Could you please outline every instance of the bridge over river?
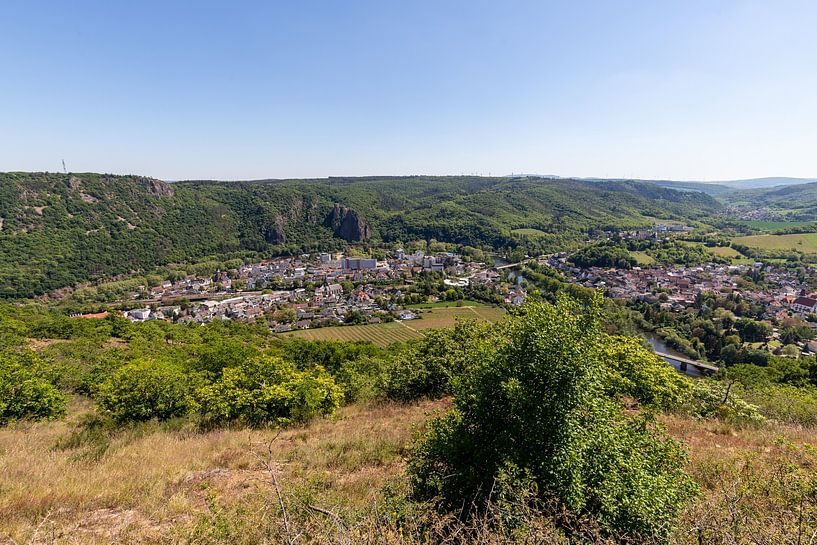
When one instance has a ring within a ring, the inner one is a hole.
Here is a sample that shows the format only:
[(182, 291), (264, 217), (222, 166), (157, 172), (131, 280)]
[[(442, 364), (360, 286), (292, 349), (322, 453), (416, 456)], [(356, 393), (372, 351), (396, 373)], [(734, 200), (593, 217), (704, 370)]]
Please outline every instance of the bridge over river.
[(718, 371), (719, 367), (706, 363), (693, 360), (675, 355), (662, 352), (656, 351), (657, 355), (663, 358), (679, 371), (690, 376), (709, 376)]

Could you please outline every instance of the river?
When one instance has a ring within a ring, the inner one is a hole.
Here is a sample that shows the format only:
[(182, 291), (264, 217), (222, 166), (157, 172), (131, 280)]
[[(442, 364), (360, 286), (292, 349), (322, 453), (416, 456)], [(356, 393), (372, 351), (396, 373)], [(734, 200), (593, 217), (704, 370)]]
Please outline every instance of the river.
[[(643, 332), (643, 334), (655, 351), (687, 359), (691, 359), (686, 355), (669, 347), (657, 336), (650, 332)], [(694, 366), (688, 365), (685, 374), (696, 377), (704, 375), (696, 368)], [(679, 372), (681, 372), (680, 362), (667, 358), (663, 358)]]
[[(524, 281), (524, 277), (519, 273), (515, 269), (517, 268), (512, 268), (510, 269), (506, 269), (504, 275), (506, 280), (511, 283), (515, 283), (520, 284)], [(511, 264), (511, 263), (500, 256), (495, 254), (493, 257), (494, 259), (494, 267), (499, 267)]]

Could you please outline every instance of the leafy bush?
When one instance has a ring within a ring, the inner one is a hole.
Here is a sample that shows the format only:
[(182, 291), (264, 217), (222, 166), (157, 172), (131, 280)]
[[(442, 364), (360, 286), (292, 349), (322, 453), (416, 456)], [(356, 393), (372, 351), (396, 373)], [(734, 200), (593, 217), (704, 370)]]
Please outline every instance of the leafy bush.
[(786, 384), (769, 383), (769, 384), (741, 388), (741, 395), (756, 405), (759, 412), (766, 417), (778, 421), (791, 423), (811, 427), (817, 425), (817, 388), (811, 386), (803, 387), (797, 387)]
[(240, 365), (242, 361), (249, 359), (255, 356), (257, 352), (254, 348), (239, 340), (227, 338), (219, 338), (203, 346), (198, 359), (194, 365), (195, 369), (205, 371), (216, 376), (220, 375), (223, 369), (229, 367), (234, 367)]
[(491, 326), (477, 323), (471, 320), (458, 322), (454, 328), (446, 330), (427, 330), (424, 338), (411, 345), (409, 349), (398, 355), (386, 369), (383, 378), (382, 389), (390, 399), (407, 401), (423, 397), (438, 397), (451, 392), (451, 378), (461, 373), (468, 364), (468, 348), (482, 337), (491, 335), (492, 330)]
[(561, 297), (555, 305), (531, 304), (501, 327), (503, 336), (477, 340), (469, 351), (470, 365), (454, 383), (454, 408), (445, 416), (432, 420), (412, 453), (408, 467), (416, 499), (438, 499), (441, 509), (460, 510), (465, 500), (491, 500), (494, 484), (502, 475), (516, 475), (532, 484), (543, 501), (558, 504), (569, 518), (591, 517), (612, 533), (665, 539), (677, 514), (697, 490), (692, 480), (683, 470), (686, 456), (680, 445), (666, 435), (649, 418), (624, 415), (620, 402), (609, 396), (612, 377), (605, 364), (606, 345), (616, 341), (600, 334), (600, 294), (596, 294), (585, 310), (577, 301)]
[(338, 370), (331, 374), (344, 391), (344, 398), (346, 402), (356, 402), (372, 400), (382, 393), (379, 387), (378, 380), (385, 366), (389, 364), (388, 360), (369, 356), (344, 361)]
[(731, 388), (728, 384), (721, 381), (709, 380), (694, 380), (692, 384), (692, 388), (684, 406), (687, 413), (702, 417), (717, 417), (738, 424), (761, 424), (765, 419), (760, 413), (757, 406), (747, 402), (738, 395), (737, 388)]
[(43, 363), (37, 355), (31, 352), (9, 353), (0, 354), (0, 424), (7, 424), (10, 420), (25, 419), (39, 420), (59, 417), (65, 412), (66, 398), (49, 379)]
[(291, 363), (276, 357), (265, 356), (244, 361), (237, 367), (225, 368), (219, 381), (199, 389), (197, 395), (199, 409), (206, 421), (213, 423), (239, 422), (248, 425), (257, 426), (269, 423), (284, 425), (294, 422), (301, 422), (322, 414), (332, 414), (344, 399), (342, 390), (321, 366), (308, 371), (300, 371)]
[(608, 394), (631, 396), (644, 406), (662, 409), (671, 409), (680, 405), (686, 398), (692, 386), (690, 380), (677, 372), (664, 360), (644, 347), (635, 338), (623, 337), (611, 337), (607, 340), (602, 340), (602, 356), (610, 376), (608, 380)]
[(162, 361), (147, 360), (143, 359), (124, 366), (115, 371), (98, 389), (97, 398), (99, 407), (119, 423), (147, 421), (152, 419), (165, 420), (187, 414), (191, 406), (191, 395), (196, 384), (196, 376), (187, 374), (172, 364)]

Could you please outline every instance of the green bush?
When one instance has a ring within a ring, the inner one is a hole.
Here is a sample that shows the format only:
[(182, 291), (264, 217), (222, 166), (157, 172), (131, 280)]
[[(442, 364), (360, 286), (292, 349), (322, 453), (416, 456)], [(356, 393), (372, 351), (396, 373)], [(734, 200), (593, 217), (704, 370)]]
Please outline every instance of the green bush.
[(399, 354), (384, 371), (381, 388), (390, 399), (406, 401), (424, 397), (439, 397), (451, 392), (450, 380), (461, 373), (467, 365), (468, 348), (481, 337), (491, 335), (493, 330), (490, 326), (469, 320), (458, 322), (454, 329), (427, 330), (424, 338), (414, 343), (405, 351)]
[(320, 365), (309, 371), (299, 371), (294, 364), (276, 357), (266, 356), (244, 361), (237, 367), (225, 368), (219, 381), (199, 389), (197, 393), (197, 400), (201, 414), (207, 422), (214, 423), (238, 422), (253, 426), (271, 423), (281, 425), (305, 421), (322, 414), (332, 414), (344, 399), (342, 390)]
[(738, 424), (759, 424), (765, 420), (759, 411), (757, 406), (750, 404), (737, 394), (739, 387), (730, 387), (726, 382), (706, 379), (692, 381), (693, 386), (684, 405), (686, 412), (699, 417), (715, 417)]
[(65, 413), (66, 399), (49, 378), (43, 363), (37, 355), (32, 352), (8, 353), (0, 354), (0, 424), (5, 424), (12, 420), (25, 419), (39, 420), (56, 418)]
[(148, 421), (152, 419), (165, 420), (187, 414), (191, 406), (191, 395), (196, 384), (196, 377), (186, 373), (177, 367), (164, 361), (139, 360), (119, 368), (99, 386), (96, 396), (99, 408), (119, 423)]
[(740, 388), (741, 396), (757, 405), (757, 409), (763, 416), (777, 421), (784, 422), (810, 427), (817, 425), (817, 388), (810, 386), (798, 387), (787, 384), (780, 384), (770, 383), (768, 384)]
[(503, 336), (476, 341), (469, 352), (469, 367), (454, 383), (454, 407), (447, 415), (431, 421), (424, 436), (420, 438), (409, 460), (409, 472), (415, 497), (421, 500), (437, 499), (441, 508), (456, 511), (473, 500), (490, 500), (497, 480), (505, 474), (523, 475), (546, 505), (555, 503), (568, 519), (593, 518), (610, 533), (662, 540), (667, 536), (679, 511), (696, 492), (696, 485), (683, 470), (686, 457), (681, 445), (665, 435), (648, 417), (625, 415), (620, 402), (609, 395), (612, 377), (605, 363), (606, 346), (616, 341), (600, 334), (600, 294), (596, 294), (585, 309), (577, 302), (561, 296), (556, 305), (531, 304), (501, 327)]
[(218, 338), (203, 346), (198, 359), (194, 364), (195, 369), (208, 372), (215, 376), (219, 376), (224, 368), (239, 366), (243, 360), (249, 359), (257, 355), (257, 350), (253, 347), (239, 340), (227, 338)]
[(601, 339), (602, 355), (606, 368), (610, 375), (608, 382), (608, 395), (627, 395), (645, 406), (665, 410), (676, 408), (685, 400), (692, 387), (691, 380), (678, 373), (664, 360), (641, 345), (637, 339), (629, 337), (611, 337), (606, 340)]
[(389, 361), (376, 357), (364, 356), (357, 359), (350, 359), (343, 362), (338, 370), (331, 374), (344, 391), (344, 398), (346, 402), (360, 402), (372, 400), (380, 395), (381, 391), (377, 382), (385, 366), (389, 365)]

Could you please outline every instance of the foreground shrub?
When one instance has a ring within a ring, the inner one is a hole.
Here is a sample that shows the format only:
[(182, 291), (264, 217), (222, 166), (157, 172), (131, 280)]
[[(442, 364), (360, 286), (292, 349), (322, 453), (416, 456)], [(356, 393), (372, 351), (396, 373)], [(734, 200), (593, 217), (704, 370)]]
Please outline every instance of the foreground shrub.
[(627, 416), (618, 400), (610, 395), (612, 376), (605, 363), (606, 347), (617, 340), (600, 335), (600, 297), (597, 293), (586, 310), (576, 301), (561, 297), (556, 305), (532, 304), (502, 327), (503, 343), (496, 336), (474, 344), (469, 353), (471, 361), (461, 378), (454, 381), (454, 408), (446, 416), (433, 420), (411, 455), (409, 469), (415, 498), (425, 500), (436, 499), (442, 508), (456, 511), (476, 500), (477, 505), (491, 500), (497, 481), (507, 482), (508, 475), (531, 486), (544, 504), (555, 504), (573, 519), (590, 517), (612, 534), (625, 534), (640, 538), (665, 539), (678, 513), (695, 493), (697, 487), (683, 469), (686, 457), (682, 448), (647, 417)]
[(118, 369), (105, 381), (100, 385), (96, 394), (99, 407), (119, 423), (148, 421), (152, 419), (165, 420), (187, 414), (191, 405), (191, 395), (196, 384), (195, 376), (186, 373), (175, 365), (163, 361), (139, 360)]
[(330, 414), (336, 410), (343, 398), (342, 390), (321, 366), (308, 371), (299, 371), (294, 364), (275, 357), (266, 356), (244, 361), (239, 366), (223, 369), (221, 380), (198, 390), (197, 397), (200, 411), (205, 420), (212, 423), (238, 422), (254, 426), (270, 423), (280, 425), (304, 421), (319, 415)]
[(66, 398), (49, 379), (44, 364), (35, 353), (0, 353), (0, 425), (5, 424), (11, 420), (24, 419), (38, 420), (56, 418), (65, 412)]

